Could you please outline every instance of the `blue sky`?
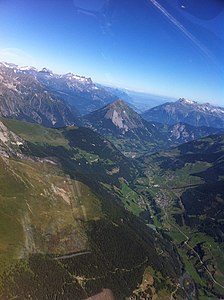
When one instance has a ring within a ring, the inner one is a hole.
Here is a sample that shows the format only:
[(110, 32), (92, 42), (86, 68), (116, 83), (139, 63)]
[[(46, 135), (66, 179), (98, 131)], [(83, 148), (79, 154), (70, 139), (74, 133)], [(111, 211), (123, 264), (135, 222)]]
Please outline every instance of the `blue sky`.
[[(56, 72), (63, 73), (70, 72), (91, 77), (96, 82), (178, 98), (184, 97), (199, 101), (224, 105), (224, 34), (222, 23), (224, 12), (219, 0), (214, 0), (212, 5), (188, 9), (187, 4), (192, 0), (175, 0), (169, 1), (161, 0), (40, 0), (0, 0), (0, 26), (1, 30), (0, 51), (0, 60), (26, 65), (31, 65), (41, 68), (45, 66)], [(218, 9), (223, 10), (217, 15)]]

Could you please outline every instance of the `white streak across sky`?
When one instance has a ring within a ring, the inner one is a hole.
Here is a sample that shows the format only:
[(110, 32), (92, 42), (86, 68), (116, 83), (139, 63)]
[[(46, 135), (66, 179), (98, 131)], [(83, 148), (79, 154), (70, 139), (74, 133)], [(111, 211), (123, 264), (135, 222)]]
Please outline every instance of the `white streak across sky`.
[(214, 57), (210, 51), (193, 35), (175, 18), (160, 4), (155, 0), (147, 0), (150, 2), (165, 16), (168, 20), (169, 21), (185, 35), (196, 47), (200, 49), (203, 54), (208, 58), (214, 62)]

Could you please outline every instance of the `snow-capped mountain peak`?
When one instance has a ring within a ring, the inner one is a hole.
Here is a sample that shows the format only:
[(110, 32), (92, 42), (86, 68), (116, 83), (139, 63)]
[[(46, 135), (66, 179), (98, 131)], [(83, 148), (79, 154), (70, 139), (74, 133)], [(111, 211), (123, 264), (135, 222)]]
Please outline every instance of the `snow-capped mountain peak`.
[(65, 77), (67, 79), (72, 81), (72, 80), (87, 84), (93, 84), (92, 80), (90, 79), (92, 78), (88, 78), (84, 76), (76, 75), (72, 73), (68, 73), (64, 75), (61, 77)]
[(35, 67), (31, 66), (21, 66), (11, 63), (4, 62), (0, 62), (0, 67), (11, 69), (15, 72), (13, 73), (22, 73), (26, 74), (24, 73), (34, 72), (38, 72), (38, 71)]
[(189, 105), (193, 105), (198, 103), (195, 101), (183, 98), (180, 98), (178, 101), (183, 104)]
[(22, 71), (38, 71), (35, 67), (29, 66), (18, 66), (18, 69)]
[(147, 111), (143, 114), (143, 118), (144, 118), (148, 121), (156, 121), (161, 123), (165, 123), (171, 125), (180, 122), (186, 123), (195, 126), (205, 126), (217, 128), (224, 128), (224, 108), (222, 107), (215, 106), (209, 103), (204, 103), (202, 104), (195, 101), (189, 100), (182, 98), (175, 102), (169, 102), (153, 108)]

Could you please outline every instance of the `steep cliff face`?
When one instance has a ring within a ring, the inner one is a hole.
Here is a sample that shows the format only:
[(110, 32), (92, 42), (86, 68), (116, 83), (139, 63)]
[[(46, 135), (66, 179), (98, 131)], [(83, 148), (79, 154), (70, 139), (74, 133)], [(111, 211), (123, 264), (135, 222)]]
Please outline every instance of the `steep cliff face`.
[(99, 129), (106, 130), (110, 127), (112, 131), (113, 130), (124, 134), (136, 129), (144, 128), (144, 123), (145, 121), (122, 100), (118, 99), (112, 103), (84, 117), (87, 123), (91, 123), (95, 127)]
[(0, 64), (0, 117), (14, 118), (37, 123), (51, 127), (59, 127), (77, 123), (77, 115), (73, 109), (67, 104), (47, 90), (32, 74), (33, 70), (28, 73), (23, 71)]
[(18, 156), (19, 153), (20, 155), (20, 147), (23, 147), (25, 143), (23, 139), (14, 133), (12, 132), (0, 121), (0, 156), (8, 158), (11, 156)]

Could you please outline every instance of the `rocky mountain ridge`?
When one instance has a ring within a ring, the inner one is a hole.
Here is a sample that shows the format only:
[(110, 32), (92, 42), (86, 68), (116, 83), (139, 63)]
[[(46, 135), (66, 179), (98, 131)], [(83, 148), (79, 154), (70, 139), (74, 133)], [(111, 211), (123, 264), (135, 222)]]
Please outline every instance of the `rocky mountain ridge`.
[(93, 112), (88, 115), (84, 116), (84, 125), (94, 130), (108, 138), (117, 145), (122, 152), (126, 152), (127, 148), (131, 152), (131, 148), (140, 150), (144, 148), (144, 151), (153, 152), (175, 146), (199, 138), (209, 135), (223, 132), (223, 130), (209, 127), (197, 127), (182, 123), (178, 123), (173, 125), (168, 125), (155, 122), (147, 122), (126, 103), (120, 99), (98, 110)]
[(9, 70), (16, 75), (25, 75), (33, 77), (36, 80), (49, 92), (56, 97), (70, 105), (76, 113), (83, 115), (100, 108), (118, 98), (116, 95), (108, 91), (102, 87), (93, 83), (92, 79), (87, 77), (83, 76), (76, 75), (72, 73), (62, 74), (55, 74), (50, 70), (46, 68), (39, 70), (33, 67), (22, 67), (14, 64), (8, 63), (0, 63), (0, 69), (5, 69)]
[(194, 101), (188, 100), (181, 97), (178, 101), (174, 102), (169, 102), (150, 109), (143, 113), (142, 116), (145, 120), (158, 122), (171, 125), (180, 122), (186, 123), (195, 126), (204, 126), (218, 128), (224, 128), (224, 108), (212, 105), (208, 103), (200, 104)]
[(23, 69), (21, 70), (17, 68), (15, 69), (14, 65), (9, 67), (2, 64), (0, 66), (0, 117), (14, 118), (37, 123), (50, 127), (60, 127), (71, 124), (78, 123), (77, 119), (78, 113), (60, 98), (47, 90), (43, 84), (41, 84), (37, 78), (28, 72), (37, 72), (32, 69), (28, 71)]

